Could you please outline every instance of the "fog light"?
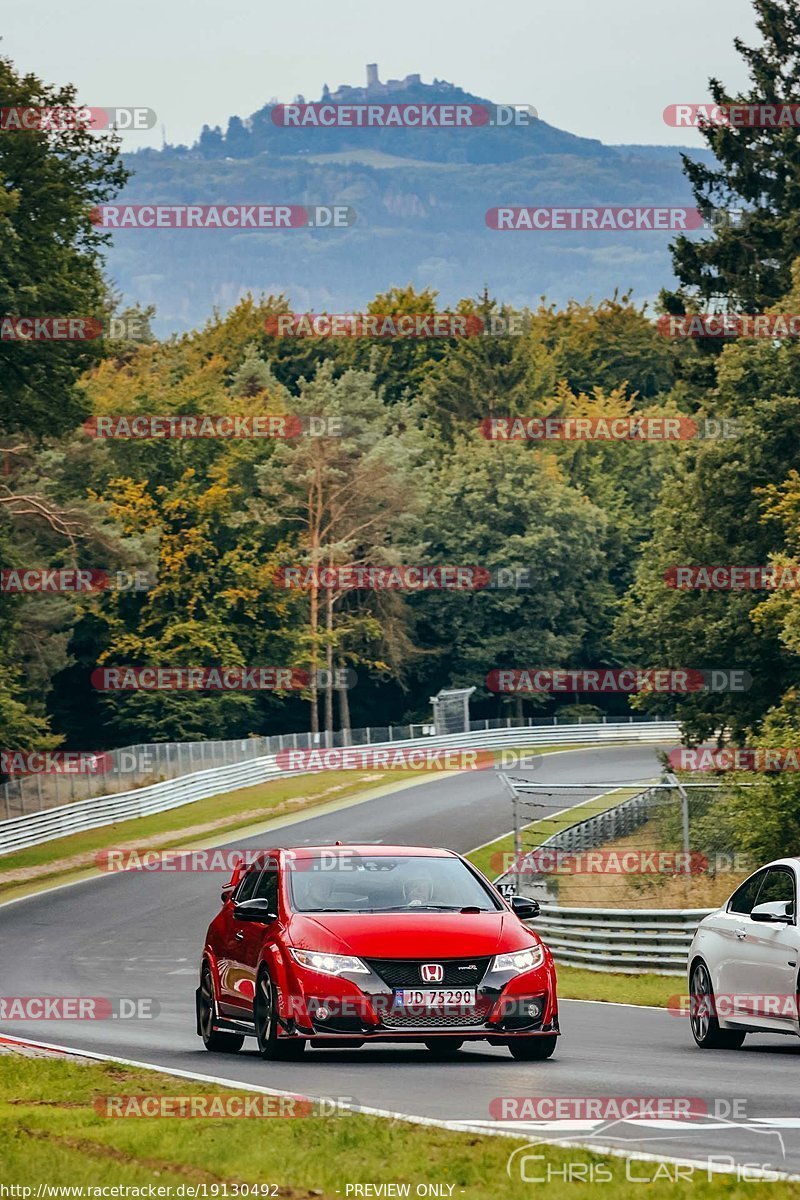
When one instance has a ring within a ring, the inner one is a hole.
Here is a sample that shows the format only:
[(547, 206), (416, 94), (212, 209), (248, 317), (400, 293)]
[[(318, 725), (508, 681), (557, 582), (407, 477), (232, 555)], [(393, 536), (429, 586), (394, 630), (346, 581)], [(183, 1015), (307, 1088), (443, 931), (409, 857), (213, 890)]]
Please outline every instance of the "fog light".
[(329, 1014), (329, 1010), (324, 1007), (319, 1007), (316, 1012), (316, 1018), (323, 1021), (328, 1019)]
[(527, 1007), (527, 1012), (530, 1017), (535, 1018), (541, 1015), (542, 1008), (540, 1004), (536, 1002), (532, 1002)]

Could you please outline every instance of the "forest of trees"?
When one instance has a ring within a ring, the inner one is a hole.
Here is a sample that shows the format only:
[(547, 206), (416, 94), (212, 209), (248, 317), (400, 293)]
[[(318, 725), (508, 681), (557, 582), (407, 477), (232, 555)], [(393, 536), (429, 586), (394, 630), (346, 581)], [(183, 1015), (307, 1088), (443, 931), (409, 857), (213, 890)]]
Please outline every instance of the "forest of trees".
[[(83, 596), (0, 593), (0, 745), (8, 748), (97, 747), (427, 719), (431, 692), (450, 685), (475, 685), (474, 712), (482, 716), (557, 712), (555, 697), (498, 697), (486, 689), (486, 674), (498, 667), (741, 668), (753, 678), (747, 691), (638, 696), (633, 708), (679, 715), (690, 741), (718, 733), (741, 744), (800, 745), (800, 602), (795, 591), (676, 591), (663, 577), (675, 564), (800, 565), (800, 346), (796, 340), (666, 338), (649, 312), (622, 293), (600, 302), (555, 307), (533, 296), (521, 335), (409, 340), (277, 337), (267, 332), (267, 318), (291, 309), (291, 296), (248, 298), (193, 333), (163, 341), (0, 342), (0, 564), (4, 569), (67, 566), (145, 573), (151, 587)], [(99, 314), (121, 310), (102, 274), (103, 234), (90, 222), (90, 207), (117, 194), (125, 177), (116, 138), (75, 131), (56, 138), (30, 133), (0, 139), (0, 303), (4, 313)], [(800, 146), (795, 129), (705, 130), (719, 167), (686, 164), (699, 207), (738, 203), (744, 220), (674, 251), (681, 290), (662, 296), (665, 313), (706, 311), (715, 297), (734, 311), (800, 313), (800, 228), (794, 215), (800, 184)], [(89, 679), (97, 665), (349, 667), (359, 680), (348, 692), (97, 692)], [(276, 569), (292, 564), (466, 564), (529, 569), (531, 587), (464, 592), (291, 590), (275, 585)], [(92, 438), (83, 425), (93, 415), (335, 415), (345, 431), (339, 438), (149, 440)], [(486, 416), (623, 416), (649, 413), (731, 421), (736, 436), (679, 441), (490, 441), (479, 428)], [(753, 76), (751, 100), (796, 97), (800, 17), (789, 0), (755, 0), (764, 46), (757, 54), (741, 46)], [(50, 88), (2, 60), (0, 90), (19, 104), (70, 104), (73, 90)], [(763, 793), (770, 838), (784, 837), (800, 808), (800, 785), (785, 777)], [(435, 313), (437, 295), (387, 280), (387, 290), (365, 306), (372, 313)], [(478, 283), (456, 310), (489, 319), (513, 314)], [(558, 696), (558, 705), (598, 705), (606, 712), (630, 712), (626, 697)], [(712, 83), (718, 101), (736, 99)]]

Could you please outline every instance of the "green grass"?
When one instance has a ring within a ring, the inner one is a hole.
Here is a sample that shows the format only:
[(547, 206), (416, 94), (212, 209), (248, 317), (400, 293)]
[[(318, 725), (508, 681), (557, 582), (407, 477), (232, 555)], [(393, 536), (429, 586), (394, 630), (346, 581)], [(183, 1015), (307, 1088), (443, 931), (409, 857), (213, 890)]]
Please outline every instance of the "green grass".
[[(450, 1184), (453, 1198), (473, 1200), (531, 1200), (532, 1184), (506, 1176), (507, 1157), (524, 1141), (433, 1128), (360, 1114), (293, 1118), (108, 1118), (95, 1109), (94, 1102), (110, 1096), (226, 1096), (248, 1094), (111, 1063), (85, 1063), (0, 1055), (0, 1154), (3, 1184), (36, 1188), (40, 1184), (92, 1187), (113, 1186), (206, 1187), (206, 1196), (222, 1196), (221, 1184), (277, 1184), (277, 1195), (286, 1198), (347, 1196), (347, 1184), (410, 1184), (412, 1197), (418, 1184)], [(627, 1181), (624, 1161), (582, 1150), (536, 1146), (546, 1160), (535, 1163), (536, 1172), (563, 1171), (565, 1163), (584, 1164), (584, 1168), (613, 1174), (611, 1197), (629, 1200), (642, 1196), (641, 1184)], [(699, 1168), (692, 1182), (692, 1199), (781, 1200), (798, 1192), (787, 1183), (737, 1183), (733, 1176), (716, 1176), (711, 1182)], [(665, 1178), (666, 1166), (640, 1162), (630, 1174), (660, 1179), (650, 1184), (646, 1195), (657, 1200), (675, 1195), (675, 1186)], [(547, 1186), (548, 1200), (575, 1200), (575, 1185), (557, 1174)], [(263, 1084), (280, 1085), (280, 1067), (264, 1064)], [(332, 1063), (330, 1092), (335, 1095), (337, 1075)], [(510, 1073), (520, 1071), (509, 1058)]]
[(558, 992), (560, 998), (589, 1000), (666, 1007), (669, 999), (685, 993), (687, 988), (686, 979), (680, 976), (664, 976), (650, 973), (644, 974), (628, 974), (594, 971), (557, 964)]
[[(549, 816), (523, 827), (523, 842), (525, 853), (535, 848), (552, 835), (578, 822), (614, 807), (642, 790), (642, 786), (630, 788), (619, 788), (566, 810), (556, 816)], [(496, 865), (498, 855), (508, 855), (512, 860), (514, 853), (514, 834), (508, 834), (468, 854), (468, 859), (490, 878), (494, 878), (502, 872)]]

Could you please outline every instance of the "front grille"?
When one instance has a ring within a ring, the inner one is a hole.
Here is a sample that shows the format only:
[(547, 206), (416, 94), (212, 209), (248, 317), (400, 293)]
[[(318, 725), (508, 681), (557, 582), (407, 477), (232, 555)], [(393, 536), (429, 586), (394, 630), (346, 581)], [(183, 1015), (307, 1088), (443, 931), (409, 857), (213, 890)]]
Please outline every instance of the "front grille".
[[(392, 989), (405, 988), (438, 988), (445, 987), (474, 988), (480, 984), (487, 971), (491, 960), (490, 956), (452, 959), (386, 959), (364, 960), (370, 968)], [(431, 982), (423, 982), (420, 969), (424, 963), (438, 962), (444, 969), (444, 977), (441, 981)]]
[(451, 1009), (440, 1009), (422, 1013), (417, 1005), (409, 1011), (395, 1007), (383, 1014), (382, 1023), (385, 1028), (420, 1028), (431, 1029), (476, 1027), (484, 1024), (491, 1009), (491, 1002), (479, 1003), (474, 1007), (457, 1006)]

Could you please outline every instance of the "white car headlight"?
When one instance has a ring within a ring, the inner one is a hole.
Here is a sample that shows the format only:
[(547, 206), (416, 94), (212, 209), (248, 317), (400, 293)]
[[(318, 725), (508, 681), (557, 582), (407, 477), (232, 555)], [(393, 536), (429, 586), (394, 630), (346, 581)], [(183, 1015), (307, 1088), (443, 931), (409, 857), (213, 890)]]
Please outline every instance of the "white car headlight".
[(346, 973), (369, 974), (369, 969), (358, 957), (345, 955), (334, 955), (321, 952), (295, 949), (291, 949), (291, 953), (295, 960), (302, 966), (319, 972), (336, 976)]
[(544, 962), (544, 951), (541, 944), (524, 950), (499, 955), (494, 958), (492, 966), (493, 971), (521, 973), (537, 968)]

